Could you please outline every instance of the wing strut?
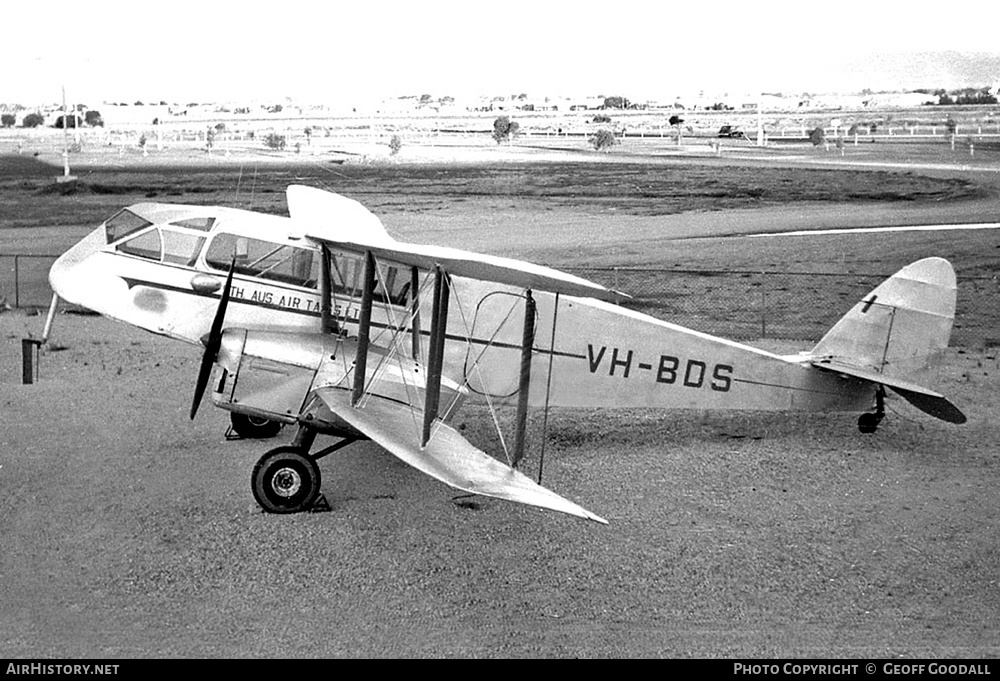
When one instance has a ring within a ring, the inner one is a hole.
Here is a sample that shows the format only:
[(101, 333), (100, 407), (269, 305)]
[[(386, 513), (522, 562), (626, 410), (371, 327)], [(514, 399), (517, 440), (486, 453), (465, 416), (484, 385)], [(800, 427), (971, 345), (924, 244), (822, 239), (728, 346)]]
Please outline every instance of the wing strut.
[(554, 301), (551, 337), (549, 346), (551, 351), (549, 355), (548, 368), (546, 379), (546, 396), (545, 400), (541, 442), (538, 469), (538, 484), (541, 484), (544, 463), (545, 447), (547, 436), (547, 432), (551, 389), (553, 366), (553, 361), (555, 354), (556, 331), (560, 298), (560, 294), (556, 292)]
[(420, 303), (419, 288), (419, 271), (416, 266), (412, 266), (410, 287), (411, 295), (411, 312), (412, 322), (411, 326), (412, 356), (415, 361), (420, 361), (420, 322), (419, 307)]
[(322, 254), (321, 263), (321, 332), (326, 334), (339, 332), (339, 328), (337, 323), (332, 314), (332, 291), (331, 260), (332, 256), (329, 246), (325, 243), (321, 245)]
[(438, 414), (447, 322), (448, 308), (450, 293), (450, 283), (447, 273), (438, 265), (435, 269), (435, 283), (429, 347), (428, 370), (421, 447), (425, 447), (430, 438), (431, 425)]
[(512, 467), (516, 468), (524, 454), (526, 421), (530, 383), (532, 351), (534, 343), (535, 310), (536, 306), (531, 290), (527, 289), (525, 293), (525, 308), (521, 352), (520, 375), (512, 460)]
[(372, 305), (376, 279), (376, 265), (374, 255), (370, 250), (365, 252), (365, 263), (358, 331), (358, 343), (355, 361), (352, 400), (352, 405), (357, 406), (363, 395), (365, 386), (367, 357), (370, 338), (370, 332)]

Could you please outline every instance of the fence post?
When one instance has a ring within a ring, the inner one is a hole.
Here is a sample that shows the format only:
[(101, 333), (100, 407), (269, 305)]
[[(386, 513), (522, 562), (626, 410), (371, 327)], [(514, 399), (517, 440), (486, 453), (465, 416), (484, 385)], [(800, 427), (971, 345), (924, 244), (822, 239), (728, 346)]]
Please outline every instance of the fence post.
[(14, 307), (20, 309), (19, 298), (19, 256), (14, 254), (14, 262), (15, 296), (15, 303)]
[(34, 383), (34, 369), (37, 353), (41, 345), (41, 341), (29, 338), (23, 338), (21, 343), (22, 347), (22, 384), (27, 385)]

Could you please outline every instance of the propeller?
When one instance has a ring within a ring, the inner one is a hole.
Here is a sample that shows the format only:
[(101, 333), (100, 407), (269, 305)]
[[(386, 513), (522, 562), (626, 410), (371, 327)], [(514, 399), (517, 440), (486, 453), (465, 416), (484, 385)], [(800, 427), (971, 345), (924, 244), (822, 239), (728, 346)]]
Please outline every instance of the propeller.
[(194, 396), (189, 418), (194, 419), (199, 407), (211, 375), (212, 369), (218, 355), (222, 338), (222, 328), (230, 296), (232, 280), (236, 261), (235, 256), (232, 261), (216, 312), (209, 333), (201, 339), (205, 345), (205, 351), (203, 355), (196, 384)]

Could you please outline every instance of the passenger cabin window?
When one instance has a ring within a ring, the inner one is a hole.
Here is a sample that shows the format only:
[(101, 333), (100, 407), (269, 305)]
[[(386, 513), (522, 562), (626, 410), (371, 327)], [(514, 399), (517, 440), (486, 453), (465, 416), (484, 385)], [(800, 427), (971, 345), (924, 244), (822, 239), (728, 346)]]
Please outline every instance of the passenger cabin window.
[[(333, 253), (331, 257), (331, 287), (334, 295), (344, 295), (354, 298), (360, 298), (362, 293), (364, 270), (363, 260), (357, 257)], [(410, 286), (408, 271), (391, 265), (380, 264), (377, 269), (373, 300), (402, 306), (406, 304)]]
[(123, 209), (106, 221), (105, 226), (107, 243), (111, 244), (124, 238), (127, 236), (154, 224), (127, 209)]
[(242, 274), (315, 289), (321, 269), (318, 252), (309, 249), (280, 244), (227, 233), (220, 233), (213, 238), (206, 253), (206, 262), (210, 267), (223, 271), (228, 271), (235, 256), (235, 271)]

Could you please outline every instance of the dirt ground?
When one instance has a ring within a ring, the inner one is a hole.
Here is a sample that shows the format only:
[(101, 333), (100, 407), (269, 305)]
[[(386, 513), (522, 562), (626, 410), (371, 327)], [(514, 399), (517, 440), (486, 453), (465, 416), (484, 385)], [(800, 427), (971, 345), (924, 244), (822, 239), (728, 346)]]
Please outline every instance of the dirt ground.
[[(895, 398), (877, 435), (861, 435), (855, 415), (572, 411), (553, 414), (546, 443), (545, 484), (610, 520), (608, 527), (491, 499), (465, 500), (367, 442), (322, 459), (323, 489), (332, 510), (286, 517), (262, 514), (249, 493), (250, 470), (263, 451), (284, 442), (226, 441), (226, 414), (205, 408), (194, 423), (187, 418), (199, 351), (98, 317), (63, 314), (56, 319), (55, 345), (40, 356), (38, 383), (20, 386), (20, 338), (38, 334), (44, 318), (17, 311), (0, 314), (0, 374), (4, 420), (0, 442), (0, 650), (8, 657), (130, 658), (161, 657), (710, 657), (990, 658), (1000, 655), (1000, 517), (995, 494), (1000, 481), (997, 349), (953, 348), (926, 379), (970, 416), (962, 427), (935, 421)], [(658, 252), (711, 261), (723, 249), (749, 258), (747, 240), (726, 235), (780, 222), (854, 226), (887, 215), (887, 222), (951, 215), (953, 222), (996, 215), (988, 193), (900, 206), (805, 203), (673, 216), (629, 215), (607, 227), (608, 206), (525, 203), (472, 220), (495, 196), (470, 200), (461, 211), (387, 209), (385, 223), (424, 239), (522, 256), (544, 243), (551, 259), (580, 262), (616, 242), (621, 258), (644, 256), (643, 243), (653, 241)], [(884, 266), (947, 248), (958, 269), (990, 267), (996, 237), (977, 235), (974, 247), (914, 236), (881, 251)], [(813, 245), (755, 247), (778, 259), (791, 248), (802, 261), (831, 259)], [(486, 415), (473, 408), (463, 415), (470, 439), (487, 447)], [(836, 241), (846, 267), (871, 254), (873, 242)], [(543, 233), (517, 227), (525, 221), (553, 225)], [(801, 350), (791, 342), (769, 341), (770, 350)], [(664, 237), (664, 223), (687, 232)]]

